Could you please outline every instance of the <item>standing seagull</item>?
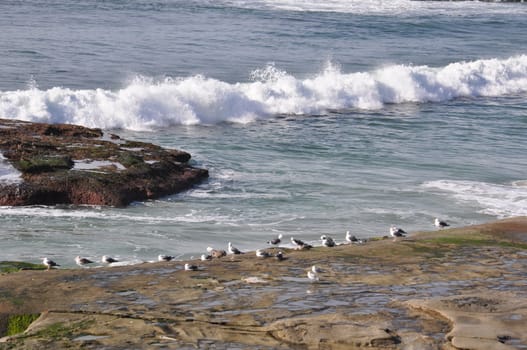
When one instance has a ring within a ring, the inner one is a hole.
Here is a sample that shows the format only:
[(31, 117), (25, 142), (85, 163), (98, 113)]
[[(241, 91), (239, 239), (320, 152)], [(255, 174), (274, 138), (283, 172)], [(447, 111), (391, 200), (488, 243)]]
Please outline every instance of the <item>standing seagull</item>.
[(227, 255), (225, 250), (221, 250), (215, 249), (211, 247), (207, 247), (207, 252), (214, 258), (219, 258)]
[(196, 271), (198, 270), (198, 266), (196, 265), (194, 265), (187, 263), (184, 266), (184, 270), (187, 271)]
[(319, 281), (319, 276), (318, 274), (320, 271), (314, 264), (311, 269), (307, 272), (307, 275), (308, 279), (312, 281), (312, 282)]
[(275, 256), (277, 260), (282, 261), (286, 259), (284, 256), (282, 251), (279, 251)]
[(282, 237), (283, 237), (281, 233), (277, 236), (277, 237), (267, 242), (268, 244), (276, 246), (277, 245), (281, 243), (281, 241)]
[(437, 227), (442, 229), (443, 228), (450, 226), (447, 222), (440, 220), (437, 218), (435, 218), (434, 226), (435, 225)]
[(327, 247), (333, 247), (335, 246), (335, 242), (334, 241), (331, 237), (324, 235), (322, 235), (320, 239), (321, 239), (323, 245)]
[(102, 256), (101, 260), (103, 263), (107, 263), (109, 264), (113, 263), (118, 262), (118, 260), (106, 255)]
[(346, 232), (346, 236), (345, 238), (348, 243), (355, 244), (361, 244), (365, 242), (363, 240), (359, 240), (356, 236), (352, 235), (351, 235), (350, 231), (348, 231)]
[(158, 256), (158, 261), (163, 261), (168, 262), (176, 258), (173, 256), (161, 254), (159, 255)]
[(405, 237), (406, 233), (407, 234), (404, 230), (392, 225), (390, 228), (390, 235), (395, 238), (400, 237)]
[(46, 257), (44, 258), (42, 258), (43, 263), (47, 268), (47, 270), (49, 270), (54, 267), (57, 266), (61, 266), (52, 260)]
[(206, 254), (202, 254), (201, 257), (201, 261), (205, 261), (212, 260), (212, 255)]
[(88, 264), (93, 263), (93, 261), (89, 259), (78, 256), (76, 256), (75, 259), (76, 264), (80, 266), (83, 266)]
[(296, 239), (293, 237), (291, 237), (291, 241), (297, 248), (298, 249), (307, 249), (312, 248), (312, 246), (298, 239)]
[(233, 246), (231, 242), (228, 242), (228, 250), (229, 254), (235, 254), (235, 255), (239, 254), (243, 254), (239, 249)]
[(266, 258), (272, 256), (269, 253), (261, 249), (257, 249), (256, 252), (255, 251), (257, 257), (262, 258)]

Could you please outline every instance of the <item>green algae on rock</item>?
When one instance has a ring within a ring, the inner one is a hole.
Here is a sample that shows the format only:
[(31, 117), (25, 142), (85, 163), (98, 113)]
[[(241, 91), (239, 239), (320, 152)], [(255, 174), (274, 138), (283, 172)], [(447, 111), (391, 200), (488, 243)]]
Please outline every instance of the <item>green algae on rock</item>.
[(101, 129), (92, 129), (75, 125), (59, 124), (55, 125), (0, 119), (0, 155), (20, 173), (19, 180), (0, 184), (0, 205), (50, 205), (59, 204), (124, 206), (134, 201), (151, 199), (176, 193), (185, 190), (207, 178), (208, 170), (193, 167), (188, 164), (191, 156), (187, 152), (167, 149), (148, 143), (124, 140), (113, 134), (106, 135)]
[(35, 264), (27, 262), (13, 261), (0, 261), (0, 273), (10, 273), (22, 270), (45, 270), (46, 268), (44, 265), (40, 264)]
[(7, 320), (6, 334), (4, 335), (10, 336), (18, 334), (24, 332), (28, 328), (30, 324), (38, 318), (41, 314), (23, 314), (19, 315), (10, 315)]

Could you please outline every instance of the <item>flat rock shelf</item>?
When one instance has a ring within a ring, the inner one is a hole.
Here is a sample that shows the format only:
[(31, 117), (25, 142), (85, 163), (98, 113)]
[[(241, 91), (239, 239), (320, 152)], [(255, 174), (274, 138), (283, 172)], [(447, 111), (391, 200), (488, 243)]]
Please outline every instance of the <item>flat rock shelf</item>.
[[(130, 266), (102, 266), (76, 269), (26, 270), (0, 275), (0, 333), (5, 335), (0, 341), (0, 348), (17, 349), (100, 348), (111, 349), (349, 349), (525, 349), (527, 345), (527, 288), (527, 218), (519, 217), (476, 226), (410, 233), (409, 237), (393, 240), (385, 237), (373, 238), (362, 244), (344, 244), (333, 247), (318, 246), (308, 250), (293, 250), (282, 247), (265, 249), (271, 256), (259, 259), (253, 251), (238, 255), (229, 255), (207, 261), (178, 261), (147, 263)], [(29, 319), (30, 326), (24, 331), (7, 336), (8, 325)], [(320, 269), (318, 281), (309, 280), (306, 274), (314, 264)], [(185, 263), (196, 265), (197, 271), (185, 271)], [(284, 259), (272, 257), (282, 250)]]

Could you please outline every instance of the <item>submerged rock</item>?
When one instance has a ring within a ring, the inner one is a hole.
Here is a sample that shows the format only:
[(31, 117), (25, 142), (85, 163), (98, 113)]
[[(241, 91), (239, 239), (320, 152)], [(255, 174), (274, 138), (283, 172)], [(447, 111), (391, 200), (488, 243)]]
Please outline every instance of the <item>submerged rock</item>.
[(125, 140), (116, 135), (104, 133), (101, 129), (92, 129), (75, 125), (34, 123), (0, 119), (0, 152), (3, 157), (3, 162), (13, 167), (19, 176), (9, 176), (9, 180), (0, 181), (0, 205), (18, 206), (23, 205), (52, 205), (59, 204), (124, 206), (133, 201), (151, 199), (180, 192), (208, 178), (208, 170), (191, 167), (188, 163), (191, 157), (189, 153), (177, 150), (165, 149), (154, 144)]

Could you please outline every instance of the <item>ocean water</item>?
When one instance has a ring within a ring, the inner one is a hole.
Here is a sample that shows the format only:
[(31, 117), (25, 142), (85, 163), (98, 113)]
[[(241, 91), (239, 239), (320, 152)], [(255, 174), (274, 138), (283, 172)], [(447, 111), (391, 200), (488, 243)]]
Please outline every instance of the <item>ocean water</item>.
[[(302, 1), (112, 0), (3, 0), (0, 9), (0, 118), (56, 123), (74, 123), (118, 133), (123, 137), (190, 151), (193, 164), (210, 170), (210, 180), (186, 192), (121, 208), (91, 207), (0, 207), (1, 260), (37, 261), (47, 255), (65, 267), (74, 266), (73, 257), (81, 255), (97, 259), (105, 253), (124, 260), (155, 260), (158, 254), (171, 254), (183, 259), (199, 256), (209, 246), (225, 249), (228, 241), (244, 251), (267, 246), (265, 242), (280, 233), (316, 243), (322, 233), (343, 241), (347, 229), (360, 237), (387, 235), (391, 223), (410, 231), (434, 229), (432, 220), (437, 216), (458, 227), (527, 213), (527, 4), (471, 1), (451, 2), (395, 0)], [(16, 173), (0, 156), (0, 182), (20, 181)]]

